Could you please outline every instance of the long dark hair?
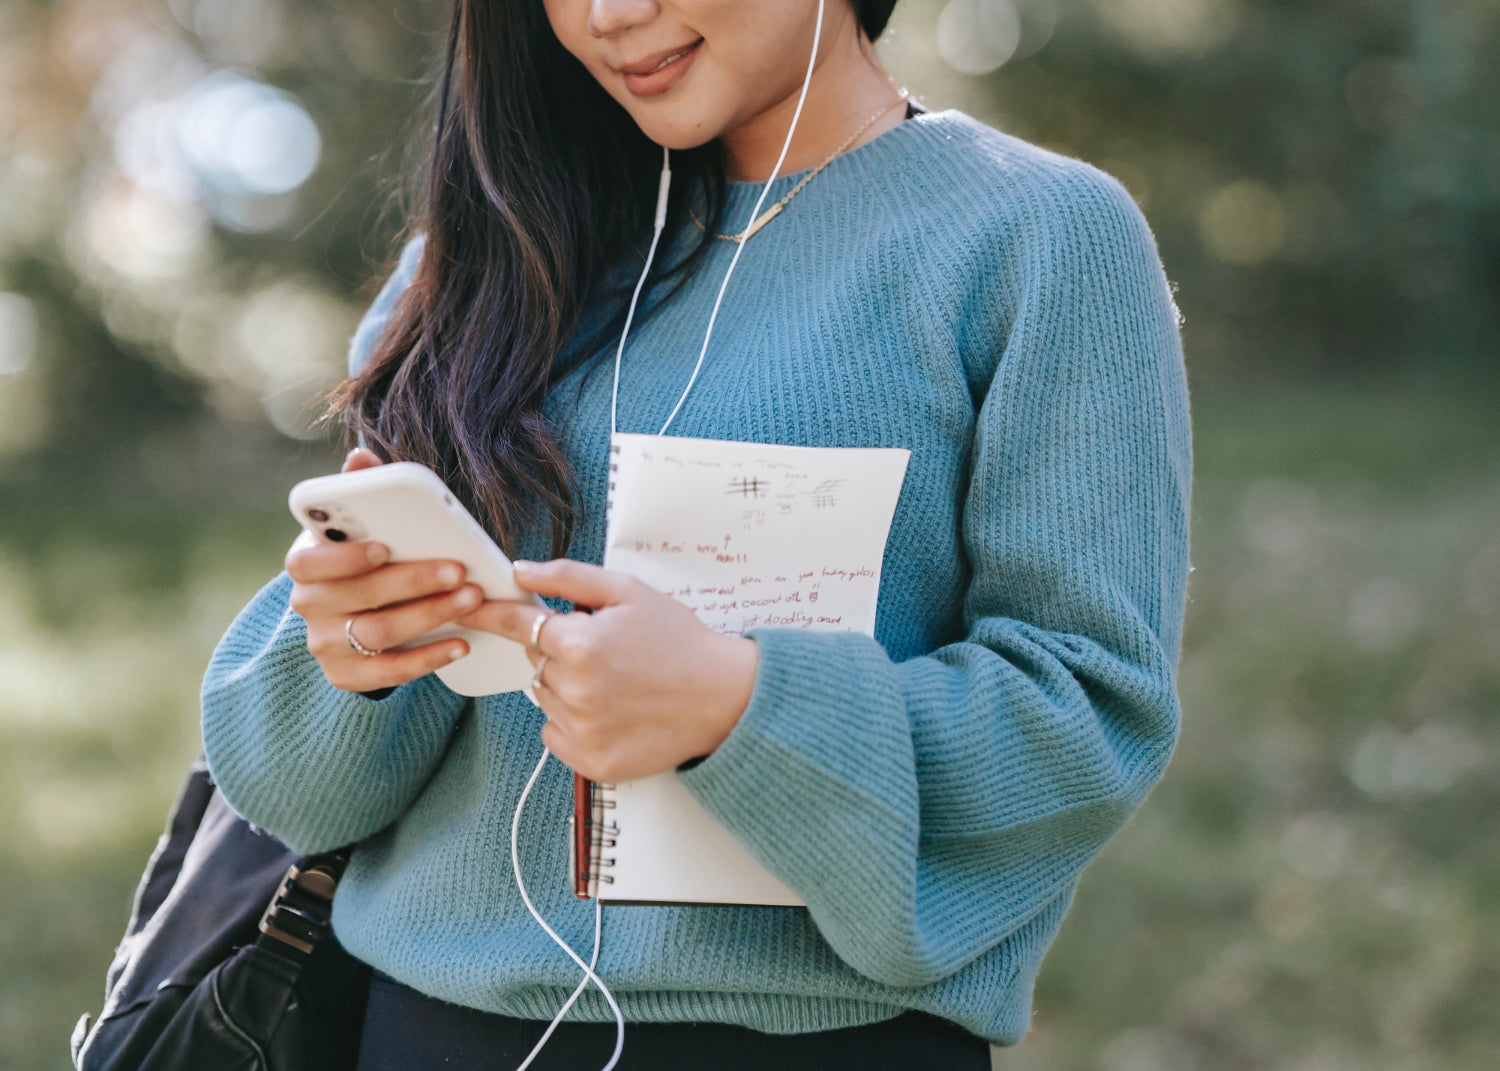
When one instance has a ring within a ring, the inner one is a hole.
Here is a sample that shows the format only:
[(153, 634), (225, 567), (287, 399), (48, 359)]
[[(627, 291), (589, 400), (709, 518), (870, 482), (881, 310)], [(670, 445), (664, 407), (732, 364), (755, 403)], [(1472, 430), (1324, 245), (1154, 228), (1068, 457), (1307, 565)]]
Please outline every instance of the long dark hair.
[[(334, 392), (329, 416), (342, 418), (348, 447), (360, 439), (387, 460), (414, 460), (432, 467), (510, 552), (534, 500), (551, 519), (551, 557), (565, 557), (579, 513), (572, 466), (547, 426), (541, 410), (547, 387), (561, 372), (555, 360), (607, 269), (633, 250), (644, 253), (660, 165), (660, 150), (555, 37), (539, 0), (455, 0), (437, 99), (434, 137), (418, 201), (399, 235), (401, 244), (420, 233), (425, 239), (415, 275), (395, 305), (363, 369)], [(725, 173), (721, 147), (717, 141), (673, 156), (673, 173), (697, 182), (674, 181), (669, 227), (681, 220), (688, 185), (702, 189), (710, 229), (717, 227)], [(573, 340), (590, 353), (619, 333), (630, 283), (597, 295), (613, 309), (588, 340)], [(896, 0), (852, 0), (861, 26), (872, 41), (883, 31)], [(704, 248), (703, 239), (666, 274), (688, 275)]]

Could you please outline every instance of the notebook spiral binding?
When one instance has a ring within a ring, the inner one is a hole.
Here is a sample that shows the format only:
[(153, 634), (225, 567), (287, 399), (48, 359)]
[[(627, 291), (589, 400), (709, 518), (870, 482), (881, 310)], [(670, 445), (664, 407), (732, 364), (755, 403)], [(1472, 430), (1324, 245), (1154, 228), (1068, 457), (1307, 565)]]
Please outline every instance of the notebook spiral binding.
[(598, 886), (616, 883), (613, 874), (607, 873), (615, 864), (615, 856), (603, 854), (618, 843), (619, 825), (604, 816), (604, 811), (615, 809), (615, 801), (606, 794), (613, 791), (613, 784), (599, 784), (579, 775), (573, 775), (574, 809), (567, 817), (568, 844), (567, 867), (568, 885), (579, 900), (590, 900), (598, 896)]
[(604, 855), (604, 851), (615, 847), (619, 834), (618, 824), (611, 819), (607, 820), (604, 812), (616, 808), (616, 802), (609, 794), (616, 787), (611, 784), (595, 783), (593, 787), (592, 802), (593, 807), (590, 833), (589, 880), (596, 896), (598, 884), (613, 884), (615, 878), (607, 872), (615, 867), (615, 857)]
[(608, 464), (609, 477), (607, 481), (605, 516), (606, 520), (607, 538), (613, 506), (613, 493), (616, 488), (616, 480), (615, 475), (618, 471), (619, 465), (613, 458), (621, 453), (621, 446), (617, 444), (611, 444), (609, 448), (611, 459)]
[[(606, 794), (616, 786), (582, 780), (587, 796), (582, 837), (575, 828), (575, 817), (570, 814), (568, 821), (570, 842), (573, 846), (569, 853), (569, 883), (579, 898), (596, 898), (599, 884), (614, 884), (614, 877), (606, 871), (615, 866), (616, 859), (603, 853), (616, 846), (620, 828), (614, 821), (606, 819), (605, 812), (616, 808), (616, 801)], [(583, 865), (582, 882), (579, 873), (579, 862)]]
[[(607, 872), (615, 866), (615, 858), (603, 854), (616, 846), (619, 830), (613, 821), (606, 821), (605, 812), (615, 808), (617, 802), (609, 796), (615, 785), (594, 783), (577, 774), (574, 789), (575, 794), (574, 813), (568, 817), (569, 841), (569, 884), (578, 898), (596, 898), (600, 884), (614, 884), (614, 876)], [(611, 443), (606, 498), (606, 544), (608, 541), (618, 463), (614, 458), (623, 451), (619, 444)]]

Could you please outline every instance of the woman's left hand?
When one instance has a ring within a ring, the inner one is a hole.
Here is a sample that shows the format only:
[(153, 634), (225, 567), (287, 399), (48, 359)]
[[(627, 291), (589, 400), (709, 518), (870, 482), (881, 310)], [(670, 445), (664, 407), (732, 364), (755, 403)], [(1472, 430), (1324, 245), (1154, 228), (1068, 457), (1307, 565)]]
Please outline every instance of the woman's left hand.
[[(501, 635), (525, 645), (534, 667), (546, 653), (547, 662), (533, 694), (548, 720), (542, 732), (543, 743), (566, 765), (594, 781), (616, 783), (653, 775), (713, 751), (729, 735), (749, 703), (758, 667), (759, 647), (753, 639), (721, 633), (703, 624), (688, 606), (625, 573), (565, 558), (542, 562), (514, 562), (517, 585), (541, 595), (563, 598), (594, 612), (557, 613), (517, 601), (494, 600), (456, 621), (460, 625)], [(528, 646), (534, 621), (545, 613), (550, 618), (541, 628), (539, 648)]]

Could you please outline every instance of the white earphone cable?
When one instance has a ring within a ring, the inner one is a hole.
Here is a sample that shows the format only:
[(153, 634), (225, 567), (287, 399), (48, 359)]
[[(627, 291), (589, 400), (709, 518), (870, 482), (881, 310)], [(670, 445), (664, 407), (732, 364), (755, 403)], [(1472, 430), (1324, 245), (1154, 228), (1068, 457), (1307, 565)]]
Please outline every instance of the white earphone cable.
[(663, 146), (663, 167), (659, 181), (658, 196), (653, 227), (653, 233), (645, 264), (633, 292), (624, 326), (618, 343), (614, 371), (614, 382), (611, 400), (611, 440), (616, 429), (616, 407), (618, 392), (621, 356), (640, 294), (649, 272), (666, 219), (668, 195), (671, 180), (670, 163), (670, 150)]
[[(610, 1059), (601, 1071), (613, 1071), (623, 1053), (624, 1017), (611, 991), (595, 972), (602, 936), (602, 901), (595, 899), (595, 928), (593, 954), (588, 964), (559, 936), (534, 907), (522, 879), (519, 856), (519, 826), (524, 806), (551, 753), (545, 748), (517, 802), (512, 821), (510, 846), (514, 881), (527, 910), (546, 933), (583, 971), (585, 975), (516, 1071), (526, 1071), (590, 982), (597, 985), (615, 1016), (617, 1027), (616, 1045)], [(671, 176), (669, 150), (663, 146), (663, 168), (660, 177), (652, 237), (643, 269), (634, 288), (616, 353), (611, 401), (611, 441), (615, 433), (621, 357), (642, 289), (649, 273), (665, 225)], [(778, 159), (751, 212), (750, 223), (759, 217), (760, 209), (782, 167), (805, 102), (820, 43), (825, 0), (818, 0), (817, 19), (809, 62), (792, 120)], [(721, 303), (746, 240), (740, 240), (718, 291), (697, 362), (685, 388), (658, 434), (663, 435), (684, 402), (702, 366)]]
[[(787, 153), (806, 98), (817, 55), (826, 0), (818, 0), (817, 18), (811, 54), (791, 124), (776, 163), (751, 212), (745, 229), (758, 218), (761, 206), (779, 174)], [(683, 404), (703, 364), (716, 318), (730, 279), (747, 240), (742, 238), (738, 243), (717, 295), (696, 365), (680, 398), (657, 434), (662, 435)], [(617, 349), (615, 364), (615, 384), (611, 402), (611, 438), (616, 430), (615, 411), (621, 356), (635, 306), (635, 296), (633, 296), (629, 315)], [(650, 267), (651, 259), (649, 255), (636, 289), (638, 295)], [(663, 194), (658, 207), (658, 224), (659, 228), (665, 199)], [(663, 188), (669, 175), (664, 166)], [(653, 238), (652, 253), (656, 247)]]
[(538, 912), (528, 894), (521, 873), (518, 845), (520, 820), (524, 806), (551, 753), (545, 748), (518, 800), (513, 814), (510, 845), (514, 881), (525, 906), (533, 918), (556, 944), (584, 971), (584, 978), (551, 1022), (543, 1036), (516, 1071), (525, 1071), (590, 981), (597, 985), (615, 1016), (617, 1027), (616, 1045), (608, 1062), (600, 1071), (613, 1071), (623, 1050), (624, 1032), (624, 1017), (612, 993), (595, 972), (602, 928), (602, 904), (596, 899), (594, 951), (594, 963), (586, 963), (553, 929)]

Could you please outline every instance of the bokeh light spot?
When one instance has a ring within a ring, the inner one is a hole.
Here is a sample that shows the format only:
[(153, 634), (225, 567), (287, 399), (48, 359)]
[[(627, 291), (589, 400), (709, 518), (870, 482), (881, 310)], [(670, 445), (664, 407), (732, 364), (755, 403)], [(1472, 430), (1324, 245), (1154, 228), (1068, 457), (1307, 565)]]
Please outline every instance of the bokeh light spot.
[(1347, 614), (1347, 624), (1351, 638), (1362, 649), (1378, 652), (1393, 652), (1421, 632), (1424, 615), (1420, 594), (1409, 585), (1394, 576), (1374, 578), (1362, 584), (1352, 593)]
[(1093, 0), (1093, 6), (1103, 23), (1119, 40), (1147, 59), (1162, 59), (1178, 54), (1205, 54), (1225, 43), (1238, 25), (1241, 12), (1237, 0)]
[(316, 126), (299, 103), (277, 89), (222, 71), (206, 77), (185, 95), (176, 133), (186, 155), (204, 180), (228, 194), (273, 194), (287, 192), (302, 184), (315, 169), (322, 149)]
[(1214, 257), (1228, 264), (1251, 266), (1267, 261), (1281, 251), (1286, 239), (1286, 211), (1278, 195), (1262, 183), (1246, 180), (1230, 184), (1215, 192), (1204, 204), (1199, 221), (1200, 237), (1205, 247)]
[(1388, 57), (1372, 57), (1361, 61), (1350, 70), (1345, 79), (1345, 95), (1354, 122), (1363, 130), (1376, 135), (1395, 135), (1414, 128), (1421, 114), (1424, 93), (1420, 75), (1414, 66), (1404, 59)]
[(194, 202), (169, 199), (137, 187), (127, 180), (118, 179), (101, 187), (90, 202), (87, 224), (88, 247), (105, 264), (122, 275), (144, 280), (157, 280), (181, 277), (200, 260), (208, 223), (201, 208)]
[(971, 75), (982, 75), (998, 69), (1015, 54), (1022, 40), (1022, 25), (1019, 13), (1011, 0), (949, 0), (937, 19), (936, 32), (938, 50), (948, 65), (958, 72)]
[(37, 318), (33, 302), (23, 294), (9, 292), (0, 292), (0, 376), (14, 375), (29, 367), (35, 357), (38, 338)]
[(321, 147), (316, 126), (301, 106), (283, 99), (267, 99), (247, 108), (236, 121), (229, 147), (231, 164), (247, 187), (256, 193), (269, 194), (283, 193), (298, 187), (309, 177), (317, 163)]

